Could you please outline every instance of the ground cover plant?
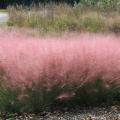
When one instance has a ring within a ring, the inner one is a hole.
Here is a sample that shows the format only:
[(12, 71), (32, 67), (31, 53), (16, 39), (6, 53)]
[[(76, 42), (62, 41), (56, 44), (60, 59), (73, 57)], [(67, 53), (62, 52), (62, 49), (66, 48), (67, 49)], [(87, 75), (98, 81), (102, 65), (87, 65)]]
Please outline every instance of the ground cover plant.
[(62, 106), (73, 107), (81, 105), (94, 105), (103, 103), (110, 104), (119, 104), (120, 98), (120, 41), (120, 36), (111, 35), (93, 34), (85, 33), (73, 35), (68, 34), (62, 37), (41, 37), (39, 38), (35, 37), (31, 37), (23, 34), (19, 34), (15, 32), (9, 33), (0, 31), (0, 36), (0, 83), (0, 108), (4, 113), (4, 111), (13, 112), (32, 112), (37, 113), (44, 110), (48, 110), (52, 109), (57, 106), (58, 107)]
[(101, 7), (87, 6), (87, 7), (83, 5), (79, 4), (74, 5), (76, 6), (72, 6), (65, 4), (58, 4), (60, 5), (52, 4), (48, 4), (44, 6), (43, 5), (27, 7), (24, 6), (8, 7), (8, 11), (10, 16), (8, 23), (9, 26), (16, 26), (20, 27), (37, 29), (40, 33), (56, 33), (72, 31), (83, 32), (83, 31), (96, 32), (112, 32), (119, 33), (120, 31), (120, 14), (119, 7), (115, 5), (115, 8), (117, 9), (107, 8), (105, 9)]

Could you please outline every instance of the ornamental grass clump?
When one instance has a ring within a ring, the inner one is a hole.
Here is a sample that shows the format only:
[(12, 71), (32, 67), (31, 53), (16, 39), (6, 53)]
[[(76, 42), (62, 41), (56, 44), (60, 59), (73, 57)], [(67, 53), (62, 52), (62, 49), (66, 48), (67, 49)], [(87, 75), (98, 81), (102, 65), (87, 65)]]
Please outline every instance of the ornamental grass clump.
[[(2, 91), (3, 90), (5, 93), (5, 102), (2, 107), (9, 106), (11, 103), (7, 101), (9, 95), (16, 105), (10, 107), (13, 108), (17, 105), (18, 111), (37, 112), (52, 108), (52, 107), (60, 104), (69, 106), (72, 106), (84, 104), (88, 105), (89, 104), (95, 104), (102, 103), (106, 102), (112, 104), (118, 102), (120, 99), (120, 40), (120, 36), (110, 35), (92, 34), (86, 33), (72, 35), (68, 34), (62, 37), (44, 37), (36, 38), (21, 34), (0, 32), (0, 65), (5, 72), (6, 79), (1, 79), (2, 82), (4, 82), (5, 89), (2, 89), (0, 91), (1, 95)], [(7, 95), (7, 91), (9, 92), (13, 92)], [(15, 111), (15, 109), (10, 109), (10, 111)], [(3, 101), (3, 97), (0, 95), (0, 97)]]

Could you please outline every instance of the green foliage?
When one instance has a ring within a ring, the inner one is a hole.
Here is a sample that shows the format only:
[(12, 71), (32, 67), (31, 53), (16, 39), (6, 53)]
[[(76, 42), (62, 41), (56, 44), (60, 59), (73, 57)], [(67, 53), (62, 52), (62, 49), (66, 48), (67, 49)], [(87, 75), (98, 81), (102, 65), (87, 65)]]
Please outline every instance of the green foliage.
[(52, 7), (50, 3), (49, 5), (36, 7), (32, 7), (28, 9), (29, 8), (20, 7), (14, 8), (16, 7), (9, 7), (8, 9), (10, 17), (8, 23), (9, 26), (17, 26), (22, 27), (35, 28), (39, 31), (43, 33), (58, 33), (66, 31), (80, 31), (99, 32), (111, 31), (114, 32), (119, 32), (120, 30), (119, 26), (120, 22), (120, 16), (119, 12), (115, 12), (114, 10), (109, 12), (110, 11), (105, 11), (97, 10), (86, 8), (81, 8), (80, 6), (72, 7), (68, 5), (64, 4), (58, 5), (52, 4)]
[[(99, 78), (93, 82), (89, 82), (84, 84), (85, 85), (73, 85), (61, 87), (60, 86), (59, 84), (54, 86), (50, 89), (49, 89), (45, 87), (35, 86), (37, 85), (30, 87), (32, 88), (26, 88), (23, 94), (16, 89), (13, 90), (8, 88), (4, 89), (0, 89), (0, 110), (2, 110), (4, 112), (31, 112), (38, 113), (43, 111), (47, 111), (57, 107), (58, 108), (63, 109), (64, 107), (68, 107), (73, 108), (77, 106), (85, 105), (90, 106), (102, 105), (103, 104), (109, 105), (120, 104), (120, 87), (114, 82), (105, 82), (100, 78)], [(61, 94), (67, 91), (71, 91), (75, 92), (75, 95), (72, 97), (68, 99), (63, 99), (62, 101), (56, 98)]]
[(109, 82), (109, 80), (106, 84), (101, 78), (98, 78), (97, 80), (93, 82), (89, 82), (81, 87), (77, 89), (79, 90), (76, 91), (76, 96), (74, 98), (75, 104), (77, 104), (82, 105), (80, 104), (89, 105), (93, 105), (93, 106), (97, 105), (101, 105), (101, 103), (108, 105), (116, 104), (120, 103), (117, 101), (120, 101), (120, 86), (119, 88), (115, 82)]
[(120, 1), (118, 0), (0, 0), (0, 8), (4, 8), (9, 5), (13, 5), (17, 4), (20, 5), (20, 4), (29, 6), (29, 5), (33, 4), (37, 4), (38, 6), (39, 2), (41, 4), (56, 3), (56, 4), (61, 3), (66, 3), (72, 5), (81, 4), (79, 5), (86, 6), (92, 6), (96, 7), (96, 6), (101, 8), (120, 9)]
[(24, 111), (31, 112), (40, 113), (38, 112), (46, 111), (50, 110), (51, 106), (55, 103), (56, 99), (61, 92), (61, 88), (58, 87), (60, 86), (55, 85), (57, 86), (55, 86), (50, 89), (49, 89), (45, 87), (40, 87), (34, 86), (31, 88), (27, 88), (25, 91), (27, 96), (25, 100), (23, 97), (23, 102), (25, 103), (24, 110)]
[(18, 97), (20, 93), (20, 92), (19, 90), (15, 88), (16, 89), (11, 89), (10, 85), (8, 85), (10, 84), (6, 82), (7, 79), (11, 79), (7, 76), (6, 75), (6, 74), (3, 69), (0, 69), (0, 110), (3, 112), (9, 111), (12, 112), (20, 112), (21, 104), (19, 100), (18, 101)]
[(40, 4), (54, 3), (67, 3), (73, 5), (75, 4), (73, 3), (77, 3), (80, 1), (78, 0), (59, 0), (61, 1), (57, 0), (0, 0), (0, 8), (4, 8), (9, 5), (15, 5), (16, 4), (21, 5), (19, 4), (26, 5), (37, 4), (42, 3)]
[(17, 90), (12, 90), (8, 88), (0, 88), (0, 110), (2, 110), (2, 112), (7, 112), (5, 111), (14, 112), (20, 112), (20, 109), (22, 105), (18, 99), (19, 93)]
[(97, 5), (99, 8), (105, 9), (109, 9), (112, 10), (110, 9), (120, 10), (120, 1), (118, 0), (100, 0)]

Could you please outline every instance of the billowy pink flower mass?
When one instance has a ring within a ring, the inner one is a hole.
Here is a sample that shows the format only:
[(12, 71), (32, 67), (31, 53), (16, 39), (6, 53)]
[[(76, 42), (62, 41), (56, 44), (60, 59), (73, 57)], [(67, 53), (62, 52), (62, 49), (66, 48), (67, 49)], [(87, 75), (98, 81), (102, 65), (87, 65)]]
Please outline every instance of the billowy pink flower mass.
[(25, 85), (30, 86), (34, 83), (35, 84), (44, 85), (50, 87), (59, 83), (62, 83), (62, 87), (63, 85), (76, 83), (82, 85), (89, 81), (94, 81), (97, 77), (101, 77), (105, 82), (111, 82), (116, 81), (119, 85), (120, 81), (120, 36), (105, 34), (104, 35), (100, 34), (82, 33), (80, 34), (66, 35), (62, 37), (29, 37), (31, 36), (15, 33), (0, 32), (0, 66), (6, 73), (9, 77), (8, 81), (15, 85)]

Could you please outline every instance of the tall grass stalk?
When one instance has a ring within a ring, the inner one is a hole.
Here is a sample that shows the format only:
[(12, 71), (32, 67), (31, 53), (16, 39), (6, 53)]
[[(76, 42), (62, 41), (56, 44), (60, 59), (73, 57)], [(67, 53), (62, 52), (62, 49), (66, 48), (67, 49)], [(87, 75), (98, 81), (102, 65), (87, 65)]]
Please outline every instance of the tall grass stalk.
[(8, 7), (8, 10), (10, 17), (8, 24), (8, 25), (13, 26), (25, 27), (30, 28), (35, 28), (41, 32), (46, 33), (56, 33), (68, 31), (80, 31), (99, 32), (120, 32), (120, 12), (115, 10), (108, 10), (110, 11), (105, 10), (101, 10), (97, 8), (83, 7), (82, 7), (79, 5), (77, 5), (73, 7), (66, 4), (54, 5), (56, 4), (51, 4), (44, 6), (40, 5), (39, 7), (29, 7), (31, 8), (21, 6), (13, 7)]

